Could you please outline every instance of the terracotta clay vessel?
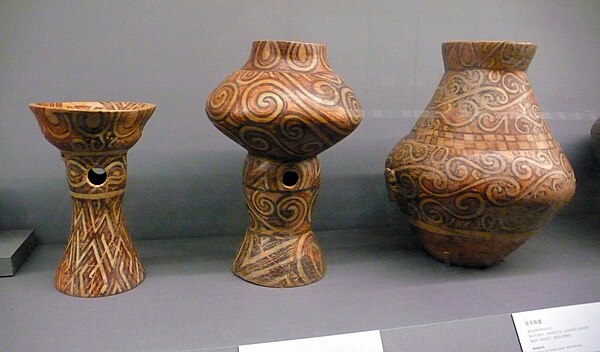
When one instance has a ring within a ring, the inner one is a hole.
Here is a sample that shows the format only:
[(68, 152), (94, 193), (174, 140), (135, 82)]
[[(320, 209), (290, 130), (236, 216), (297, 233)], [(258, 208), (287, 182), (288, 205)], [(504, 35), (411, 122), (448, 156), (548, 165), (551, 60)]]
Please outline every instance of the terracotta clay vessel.
[(235, 258), (232, 269), (235, 274), (245, 280), (260, 285), (272, 287), (297, 287), (315, 282), (324, 276), (325, 267), (320, 250), (311, 227), (311, 212), (320, 183), (320, 169), (317, 155), (347, 136), (358, 126), (362, 118), (362, 109), (350, 87), (331, 70), (327, 61), (325, 45), (320, 44), (279, 41), (257, 41), (252, 44), (251, 56), (245, 65), (225, 79), (208, 97), (206, 111), (211, 122), (222, 132), (248, 151), (243, 172), (243, 180), (250, 225)]
[(449, 264), (471, 267), (489, 266), (501, 260), (532, 236), (557, 213), (560, 208), (570, 201), (575, 191), (575, 177), (569, 162), (547, 126), (532, 90), (526, 71), (537, 47), (529, 43), (501, 42), (449, 42), (442, 45), (445, 72), (433, 97), (411, 132), (394, 147), (386, 159), (385, 174), (390, 199), (399, 203), (403, 211), (408, 214), (411, 226), (420, 236), (425, 249), (435, 258)]
[(117, 294), (133, 288), (144, 280), (144, 271), (125, 226), (122, 204), (127, 178), (127, 152), (141, 137), (142, 130), (155, 108), (154, 104), (125, 102), (53, 102), (30, 104), (44, 137), (60, 151), (66, 167), (67, 180), (72, 200), (72, 217), (70, 234), (65, 252), (56, 272), (55, 285), (59, 291), (69, 295), (83, 297), (96, 297)]

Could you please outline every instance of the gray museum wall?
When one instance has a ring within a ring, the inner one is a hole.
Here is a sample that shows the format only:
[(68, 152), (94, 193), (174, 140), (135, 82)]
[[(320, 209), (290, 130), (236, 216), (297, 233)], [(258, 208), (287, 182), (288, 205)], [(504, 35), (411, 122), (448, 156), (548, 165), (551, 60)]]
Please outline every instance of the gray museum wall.
[(378, 227), (398, 224), (406, 220), (387, 198), (382, 173), (384, 160), (389, 150), (409, 130), (432, 95), (443, 71), (440, 47), (444, 40), (511, 40), (535, 42), (539, 47), (528, 73), (548, 123), (574, 165), (578, 179), (577, 195), (564, 213), (598, 213), (600, 193), (594, 175), (596, 168), (589, 140), (589, 129), (600, 113), (600, 1), (170, 1), (28, 1), (0, 1), (0, 229), (34, 228), (42, 243), (66, 242), (71, 211), (63, 164), (58, 151), (45, 140), (26, 104), (37, 101), (102, 100), (132, 100), (156, 103), (157, 109), (138, 144), (129, 152), (129, 176), (124, 208), (130, 232), (136, 240), (146, 239), (243, 234), (247, 221), (241, 183), (241, 169), (245, 151), (216, 130), (203, 113), (206, 96), (225, 76), (245, 62), (253, 39), (274, 39), (325, 42), (333, 69), (354, 89), (366, 112), (363, 123), (354, 134), (322, 154), (322, 186), (313, 217), (315, 229)]

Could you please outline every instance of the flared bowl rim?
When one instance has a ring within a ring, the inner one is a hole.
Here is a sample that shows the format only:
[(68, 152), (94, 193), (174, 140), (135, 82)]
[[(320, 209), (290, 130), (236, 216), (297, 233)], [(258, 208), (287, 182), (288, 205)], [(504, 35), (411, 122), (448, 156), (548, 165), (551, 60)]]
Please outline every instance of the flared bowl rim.
[[(157, 108), (155, 104), (143, 102), (131, 101), (96, 101), (86, 100), (84, 101), (56, 101), (36, 102), (28, 104), (30, 108), (39, 108), (57, 111), (67, 111), (87, 113), (120, 112), (132, 112), (152, 109)], [(130, 105), (134, 108), (125, 108), (121, 109), (117, 108), (113, 109), (102, 106), (102, 103), (115, 104)], [(61, 106), (55, 106), (59, 104)]]

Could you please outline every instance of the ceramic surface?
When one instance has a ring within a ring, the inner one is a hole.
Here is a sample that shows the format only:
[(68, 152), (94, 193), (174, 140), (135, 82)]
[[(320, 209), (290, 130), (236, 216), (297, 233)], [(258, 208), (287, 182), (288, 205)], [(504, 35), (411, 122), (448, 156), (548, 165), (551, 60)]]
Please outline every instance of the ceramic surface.
[(53, 102), (29, 104), (34, 114), (45, 138), (60, 150), (64, 161), (73, 208), (70, 234), (65, 253), (58, 267), (55, 279), (57, 289), (67, 294), (82, 297), (96, 297), (116, 294), (129, 290), (143, 281), (145, 274), (125, 225), (122, 206), (127, 177), (127, 152), (141, 137), (142, 130), (155, 108), (153, 104), (125, 102)]
[(501, 260), (544, 226), (573, 196), (575, 189), (575, 177), (569, 161), (547, 126), (530, 84), (526, 71), (536, 51), (536, 46), (529, 43), (497, 42), (449, 42), (442, 45), (445, 72), (433, 97), (410, 133), (398, 143), (387, 157), (385, 175), (390, 198), (399, 203), (403, 211), (409, 215), (411, 225), (421, 237), (426, 250), (434, 257), (447, 263), (465, 266), (489, 266)]
[(319, 280), (326, 271), (320, 249), (311, 228), (311, 213), (320, 182), (320, 167), (316, 156), (348, 135), (357, 128), (362, 118), (362, 108), (351, 89), (328, 65), (325, 46), (321, 44), (280, 41), (255, 41), (247, 64), (226, 78), (208, 97), (206, 111), (211, 122), (222, 132), (248, 151), (244, 169), (244, 184), (250, 224), (233, 264), (233, 273), (248, 281), (269, 287), (292, 287), (305, 285)]

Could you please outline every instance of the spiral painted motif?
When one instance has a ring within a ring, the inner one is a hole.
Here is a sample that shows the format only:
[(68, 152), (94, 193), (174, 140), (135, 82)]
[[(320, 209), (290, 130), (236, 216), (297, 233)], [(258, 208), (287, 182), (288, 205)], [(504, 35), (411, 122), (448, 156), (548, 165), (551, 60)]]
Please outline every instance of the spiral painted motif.
[(454, 264), (468, 266), (487, 266), (499, 261), (537, 231), (572, 198), (575, 188), (574, 173), (564, 153), (553, 137), (543, 118), (525, 72), (535, 52), (535, 46), (527, 43), (483, 42), (446, 43), (442, 46), (446, 70), (432, 99), (410, 133), (396, 145), (387, 158), (385, 174), (390, 198), (398, 203), (409, 216), (412, 225), (422, 237), (426, 248), (435, 258)]
[(353, 92), (341, 78), (332, 72), (327, 61), (325, 46), (321, 44), (275, 41), (258, 41), (253, 43), (250, 57), (244, 66), (227, 77), (207, 98), (206, 115), (221, 132), (248, 150), (244, 168), (244, 187), (250, 225), (234, 260), (232, 271), (240, 277), (255, 284), (272, 287), (294, 287), (310, 284), (323, 277), (325, 269), (320, 250), (311, 227), (312, 208), (320, 185), (320, 168), (316, 156), (348, 135), (360, 124), (363, 112), (361, 106)]
[[(546, 213), (553, 213), (569, 201), (572, 195), (574, 175), (564, 154), (558, 150), (529, 150), (516, 153), (504, 153), (496, 151), (484, 151), (443, 148), (444, 157), (435, 159), (431, 157), (425, 158), (418, 154), (418, 148), (423, 145), (406, 138), (387, 160), (388, 169), (392, 170), (388, 184), (390, 192), (398, 200), (409, 215), (417, 221), (448, 227), (449, 223), (454, 228), (462, 230), (489, 231), (500, 234), (524, 233), (539, 230), (547, 220)], [(505, 218), (520, 219), (518, 226), (505, 227), (502, 218), (491, 224), (487, 218), (492, 212), (503, 213)], [(439, 147), (429, 144), (427, 155), (433, 155)]]
[[(72, 199), (73, 208), (70, 234), (66, 250), (56, 272), (55, 283), (58, 290), (70, 295), (82, 297), (94, 297), (112, 295), (132, 289), (143, 281), (145, 274), (125, 225), (122, 209), (122, 203), (127, 177), (127, 152), (141, 137), (142, 129), (154, 110), (153, 104), (125, 102), (73, 102), (69, 103), (39, 103), (30, 105), (47, 140), (60, 149), (65, 165), (67, 179)], [(104, 177), (97, 180), (91, 178), (94, 169), (102, 169)]]
[(253, 43), (251, 56), (245, 66), (228, 77), (215, 89), (207, 99), (206, 110), (208, 117), (218, 129), (253, 154), (283, 160), (310, 158), (317, 155), (350, 134), (360, 124), (362, 117), (362, 109), (353, 92), (341, 78), (332, 72), (327, 62), (325, 48), (322, 44), (268, 41), (259, 41)]
[(488, 70), (526, 71), (536, 52), (537, 46), (530, 43), (504, 42), (451, 42), (443, 43), (442, 48), (442, 54), (446, 70), (461, 70), (467, 68), (480, 68)]
[(109, 150), (125, 150), (130, 148), (140, 139), (143, 128), (155, 109), (155, 105), (146, 103), (124, 102), (52, 102), (50, 103), (34, 103), (29, 106), (36, 118), (44, 136), (51, 143), (61, 150), (66, 151), (76, 151), (87, 152), (94, 151), (101, 152)]
[[(310, 226), (313, 206), (320, 183), (320, 168), (317, 158), (312, 158), (304, 161), (281, 163), (268, 158), (258, 157), (249, 155), (246, 159), (244, 170), (244, 185), (250, 225), (234, 261), (233, 268), (235, 274), (246, 280), (260, 285), (272, 287), (292, 287), (305, 285), (319, 280), (323, 275), (325, 270), (320, 250)], [(284, 174), (296, 174), (295, 183), (286, 183)]]

